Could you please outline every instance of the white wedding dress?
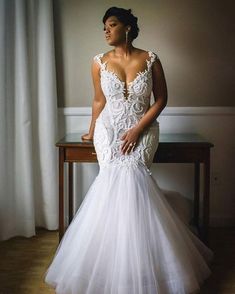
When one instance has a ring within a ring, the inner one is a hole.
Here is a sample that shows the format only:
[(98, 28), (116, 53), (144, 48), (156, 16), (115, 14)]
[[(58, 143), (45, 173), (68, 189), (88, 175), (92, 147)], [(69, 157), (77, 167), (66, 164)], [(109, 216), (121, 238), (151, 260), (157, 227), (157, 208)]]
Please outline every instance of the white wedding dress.
[(45, 282), (52, 286), (58, 294), (174, 294), (197, 293), (199, 287), (211, 273), (209, 264), (213, 257), (213, 252), (192, 233), (170, 206), (149, 169), (158, 146), (159, 126), (157, 120), (143, 132), (133, 152), (123, 155), (120, 150), (122, 143), (120, 139), (124, 132), (138, 123), (150, 106), (150, 95), (152, 91), (152, 63), (158, 55), (148, 50), (149, 57), (146, 61), (146, 70), (139, 72), (134, 80), (127, 87), (127, 98), (125, 94), (125, 83), (113, 72), (107, 69), (107, 62), (102, 61), (103, 54), (98, 54), (94, 58), (100, 66), (101, 86), (107, 101), (95, 124), (94, 143), (100, 169), (98, 174), (88, 191), (58, 247), (53, 260), (45, 274)]

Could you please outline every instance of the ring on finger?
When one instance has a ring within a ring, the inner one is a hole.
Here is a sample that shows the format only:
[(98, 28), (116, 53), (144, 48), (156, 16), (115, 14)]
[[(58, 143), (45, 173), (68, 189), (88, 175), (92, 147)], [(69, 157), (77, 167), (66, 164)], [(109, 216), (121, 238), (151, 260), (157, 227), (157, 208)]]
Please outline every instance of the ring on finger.
[(128, 146), (128, 148), (132, 148), (133, 149), (134, 148), (136, 143), (134, 142), (135, 143), (130, 143)]

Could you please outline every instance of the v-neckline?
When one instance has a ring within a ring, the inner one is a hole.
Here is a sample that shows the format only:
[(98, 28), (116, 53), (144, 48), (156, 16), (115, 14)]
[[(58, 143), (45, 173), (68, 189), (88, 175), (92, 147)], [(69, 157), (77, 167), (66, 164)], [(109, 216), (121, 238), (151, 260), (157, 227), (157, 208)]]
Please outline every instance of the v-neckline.
[[(149, 60), (146, 58), (145, 60), (147, 68), (141, 71), (137, 72), (135, 78), (131, 81), (126, 83), (126, 82), (121, 79), (120, 78), (115, 71), (107, 69), (107, 63), (108, 61), (103, 62), (102, 63), (100, 59), (100, 64), (101, 64), (103, 68), (101, 69), (113, 75), (116, 79), (117, 80), (121, 83), (123, 87), (123, 91), (124, 93), (122, 93), (125, 101), (128, 101), (130, 96), (130, 94), (128, 90), (130, 85), (134, 83), (140, 75), (144, 74), (148, 72), (150, 67), (149, 68), (149, 63), (151, 63), (151, 51), (147, 51), (150, 58), (150, 60)], [(102, 52), (101, 57), (103, 57), (104, 53), (103, 54)], [(125, 93), (127, 94), (127, 96), (124, 94)]]

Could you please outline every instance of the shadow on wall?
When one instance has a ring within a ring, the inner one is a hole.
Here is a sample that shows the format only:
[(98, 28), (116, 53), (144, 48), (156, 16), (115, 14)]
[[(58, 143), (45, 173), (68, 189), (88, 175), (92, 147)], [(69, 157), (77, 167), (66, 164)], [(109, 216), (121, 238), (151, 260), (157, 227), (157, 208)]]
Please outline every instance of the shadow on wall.
[(161, 189), (164, 194), (166, 198), (166, 199), (172, 208), (181, 220), (182, 221), (183, 221), (188, 227), (191, 221), (192, 217), (193, 204), (191, 200), (181, 195), (179, 192), (170, 190)]

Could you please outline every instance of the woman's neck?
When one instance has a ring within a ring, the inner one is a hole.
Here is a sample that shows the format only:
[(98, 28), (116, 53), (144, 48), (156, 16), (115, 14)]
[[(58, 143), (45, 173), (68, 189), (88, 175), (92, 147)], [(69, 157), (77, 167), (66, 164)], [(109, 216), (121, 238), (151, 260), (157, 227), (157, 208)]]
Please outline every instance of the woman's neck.
[(126, 47), (126, 44), (119, 45), (114, 47), (113, 51), (116, 57), (127, 57), (127, 56), (132, 54), (132, 53), (135, 49), (135, 47), (130, 43), (128, 43)]

